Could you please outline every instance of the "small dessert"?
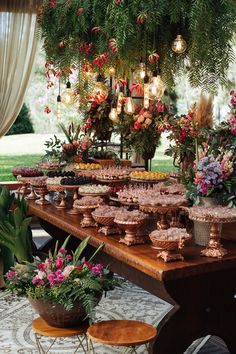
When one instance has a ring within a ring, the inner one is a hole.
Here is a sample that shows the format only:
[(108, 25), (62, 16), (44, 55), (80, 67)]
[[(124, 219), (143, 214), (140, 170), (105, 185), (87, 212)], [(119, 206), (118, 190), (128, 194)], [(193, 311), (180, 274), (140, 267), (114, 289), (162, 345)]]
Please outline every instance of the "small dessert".
[(86, 196), (87, 197), (83, 197), (80, 199), (75, 200), (73, 206), (74, 207), (89, 206), (96, 206), (104, 204), (104, 202), (102, 198), (98, 197), (94, 197)]
[(63, 171), (65, 172), (59, 171), (50, 171), (46, 173), (48, 174), (46, 175), (50, 178), (59, 177), (73, 177), (75, 176), (75, 172), (73, 171)]
[(45, 162), (38, 162), (37, 165), (41, 168), (45, 170), (56, 170), (66, 165), (66, 162), (58, 163), (60, 162), (47, 161), (43, 161)]
[(78, 170), (82, 169), (80, 170), (96, 170), (101, 169), (101, 165), (96, 163), (75, 163), (74, 165), (74, 169)]
[(79, 188), (79, 193), (90, 194), (105, 194), (109, 192), (110, 188), (108, 186), (104, 185), (98, 185), (93, 184), (89, 185), (84, 185), (80, 187)]
[(130, 170), (129, 168), (126, 168), (109, 166), (109, 167), (99, 170), (96, 175), (96, 178), (100, 180), (106, 180), (110, 181), (115, 180), (126, 180), (129, 178)]
[(31, 182), (30, 180), (30, 184), (36, 187), (42, 187), (46, 186), (47, 181), (47, 177), (45, 176), (41, 176), (43, 177), (32, 177)]
[(54, 177), (50, 178), (47, 178), (47, 185), (60, 185), (61, 179), (63, 177)]
[(87, 184), (91, 182), (91, 178), (83, 176), (79, 176), (75, 177), (65, 177), (61, 178), (61, 185), (67, 185), (71, 186), (76, 185), (80, 185)]
[(120, 209), (119, 207), (111, 206), (103, 205), (105, 206), (100, 206), (92, 213), (96, 216), (101, 217), (110, 217), (115, 218), (117, 214), (117, 213)]
[(40, 170), (36, 168), (24, 166), (21, 166), (13, 168), (12, 173), (14, 176), (18, 176), (19, 175), (23, 177), (34, 177), (43, 176), (43, 172)]
[(130, 174), (131, 179), (137, 180), (154, 181), (162, 180), (167, 178), (169, 174), (161, 172), (143, 171), (132, 171)]
[(144, 213), (138, 210), (128, 211), (125, 209), (120, 209), (120, 207), (116, 215), (116, 220), (118, 220), (124, 222), (139, 222), (139, 221), (147, 218), (147, 215)]
[(156, 193), (151, 196), (147, 195), (140, 198), (140, 204), (143, 205), (149, 205), (155, 207), (159, 206), (164, 207), (171, 207), (169, 206), (177, 207), (187, 205), (188, 202), (185, 196), (168, 194), (167, 195), (163, 195)]

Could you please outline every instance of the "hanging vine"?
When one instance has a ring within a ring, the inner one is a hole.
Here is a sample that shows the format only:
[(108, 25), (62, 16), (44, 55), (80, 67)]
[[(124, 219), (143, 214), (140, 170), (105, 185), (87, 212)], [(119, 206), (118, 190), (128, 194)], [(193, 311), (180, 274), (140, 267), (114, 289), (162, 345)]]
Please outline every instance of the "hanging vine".
[[(193, 86), (199, 86), (210, 91), (214, 91), (220, 83), (224, 85), (229, 64), (234, 58), (231, 43), (235, 30), (236, 9), (234, 0), (168, 0), (79, 0), (44, 0), (42, 7), (37, 16), (41, 27), (47, 59), (53, 61), (55, 66), (60, 68), (67, 67), (73, 64), (77, 65), (85, 59), (91, 62), (98, 71), (105, 71), (108, 65), (116, 66), (117, 74), (122, 76), (124, 72), (129, 75), (144, 54), (144, 29), (147, 35), (148, 50), (152, 51), (156, 50), (160, 57), (159, 62), (163, 79), (169, 87), (173, 86), (176, 78), (183, 72), (187, 72), (188, 78)], [(182, 54), (176, 54), (171, 49), (171, 43), (180, 32), (187, 43), (187, 50)], [(105, 55), (105, 59), (99, 67), (97, 59), (100, 55)]]

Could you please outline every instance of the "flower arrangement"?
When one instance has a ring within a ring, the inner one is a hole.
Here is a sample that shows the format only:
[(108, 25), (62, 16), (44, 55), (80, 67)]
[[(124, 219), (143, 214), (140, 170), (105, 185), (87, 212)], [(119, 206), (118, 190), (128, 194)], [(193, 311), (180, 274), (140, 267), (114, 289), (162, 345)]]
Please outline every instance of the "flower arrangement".
[(161, 133), (169, 126), (168, 120), (172, 114), (170, 104), (159, 101), (152, 101), (148, 109), (137, 107), (136, 112), (132, 115), (125, 115), (124, 119), (120, 120), (118, 128), (123, 135), (125, 144), (128, 148), (133, 148), (138, 154), (142, 156), (145, 160), (153, 158), (157, 146), (159, 145)]
[(100, 100), (95, 97), (91, 100), (85, 113), (84, 125), (83, 125), (82, 129), (86, 134), (91, 135), (93, 132), (95, 138), (100, 141), (105, 141), (110, 140), (113, 129), (113, 124), (109, 117), (110, 110), (111, 108), (112, 96), (109, 94), (104, 100)]
[(236, 167), (235, 163), (236, 159), (235, 150), (224, 150), (223, 148), (221, 154), (216, 157), (215, 158), (212, 154), (201, 157), (198, 162), (195, 162), (193, 173), (193, 181), (190, 180), (186, 186), (187, 192), (188, 197), (196, 202), (197, 196), (206, 197), (213, 197), (217, 199), (220, 203), (226, 204), (231, 207), (236, 206)]
[(99, 264), (93, 263), (93, 259), (95, 255), (103, 246), (103, 244), (97, 249), (92, 257), (87, 262), (84, 258), (80, 258), (89, 241), (90, 237), (85, 238), (71, 255), (67, 253), (66, 248), (70, 235), (65, 241), (61, 248), (57, 251), (57, 244), (53, 254), (49, 252), (49, 256), (43, 262), (36, 258), (33, 263), (17, 264), (5, 275), (8, 288), (19, 296), (31, 297), (33, 299), (42, 299), (45, 301), (49, 300), (53, 303), (63, 305), (66, 310), (70, 310), (77, 301), (81, 302), (88, 316), (93, 317), (94, 313), (94, 309), (99, 299), (104, 291), (112, 290), (119, 282), (113, 278), (113, 274), (106, 268)]
[(169, 156), (173, 156), (174, 162), (174, 166), (176, 164), (180, 167), (182, 164), (182, 169), (185, 170), (187, 169), (189, 165), (192, 166), (195, 159), (195, 155), (199, 145), (206, 141), (209, 131), (213, 124), (213, 119), (212, 110), (213, 110), (211, 97), (208, 98), (201, 94), (198, 102), (192, 105), (187, 114), (179, 117), (172, 117), (169, 121), (169, 129), (170, 133), (168, 139), (174, 144), (170, 144), (170, 147), (164, 152)]
[(54, 135), (54, 139), (50, 137), (50, 140), (45, 142), (46, 149), (46, 153), (42, 160), (62, 162), (62, 161), (71, 162), (75, 162), (86, 161), (88, 157), (88, 151), (92, 145), (92, 141), (90, 137), (84, 133), (80, 134), (81, 130), (80, 125), (75, 126), (72, 122), (67, 129), (63, 124), (59, 125), (61, 129), (64, 133), (68, 141), (62, 141)]

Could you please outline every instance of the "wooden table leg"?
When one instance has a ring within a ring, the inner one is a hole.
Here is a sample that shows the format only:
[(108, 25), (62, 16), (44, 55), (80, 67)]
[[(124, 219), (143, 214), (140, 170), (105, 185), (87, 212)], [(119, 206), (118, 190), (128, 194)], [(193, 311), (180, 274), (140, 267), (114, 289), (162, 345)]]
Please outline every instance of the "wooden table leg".
[(236, 293), (236, 284), (233, 280), (236, 275), (236, 270), (232, 269), (194, 277), (165, 282), (165, 286), (167, 291), (180, 306), (178, 310), (173, 309), (163, 320), (159, 327), (159, 334), (155, 343), (153, 344), (151, 353), (166, 354), (166, 353), (177, 354), (182, 354), (195, 339), (208, 335), (216, 335), (223, 339), (227, 345), (230, 353), (236, 353), (236, 338), (235, 334), (236, 322), (236, 300), (234, 297)]

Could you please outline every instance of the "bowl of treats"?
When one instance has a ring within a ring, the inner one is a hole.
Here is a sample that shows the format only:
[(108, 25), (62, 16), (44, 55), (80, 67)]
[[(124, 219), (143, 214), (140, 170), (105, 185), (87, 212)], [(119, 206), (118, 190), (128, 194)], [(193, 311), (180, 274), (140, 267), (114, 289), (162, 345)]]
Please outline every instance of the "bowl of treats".
[(89, 185), (84, 185), (79, 187), (79, 194), (83, 196), (101, 196), (108, 195), (110, 190), (110, 187), (105, 185), (101, 185), (91, 184)]
[(118, 211), (121, 208), (113, 206), (103, 205), (104, 206), (100, 206), (94, 210), (91, 214), (93, 218), (98, 224), (103, 225), (103, 226), (97, 231), (102, 232), (106, 235), (117, 233), (120, 233), (120, 229), (116, 226), (115, 225), (114, 220)]
[(104, 202), (102, 198), (98, 196), (85, 196), (80, 199), (75, 200), (73, 204), (73, 208), (77, 209), (79, 212), (83, 214), (83, 218), (81, 222), (81, 226), (84, 227), (90, 227), (97, 226), (96, 222), (94, 220), (91, 215), (92, 211), (100, 206), (104, 204)]
[(149, 235), (151, 241), (153, 245), (152, 248), (159, 250), (157, 257), (161, 257), (166, 262), (173, 260), (183, 260), (183, 256), (180, 254), (180, 250), (184, 247), (186, 241), (188, 241), (193, 237), (185, 229), (173, 227), (166, 230), (156, 230), (152, 231)]
[(145, 243), (144, 237), (140, 235), (138, 235), (138, 231), (140, 227), (144, 224), (147, 219), (147, 215), (144, 213), (138, 210), (128, 211), (124, 208), (120, 208), (120, 209), (117, 213), (115, 218), (114, 221), (121, 229), (125, 231), (125, 237), (120, 239), (119, 243), (123, 243), (129, 246), (137, 244), (141, 244)]

